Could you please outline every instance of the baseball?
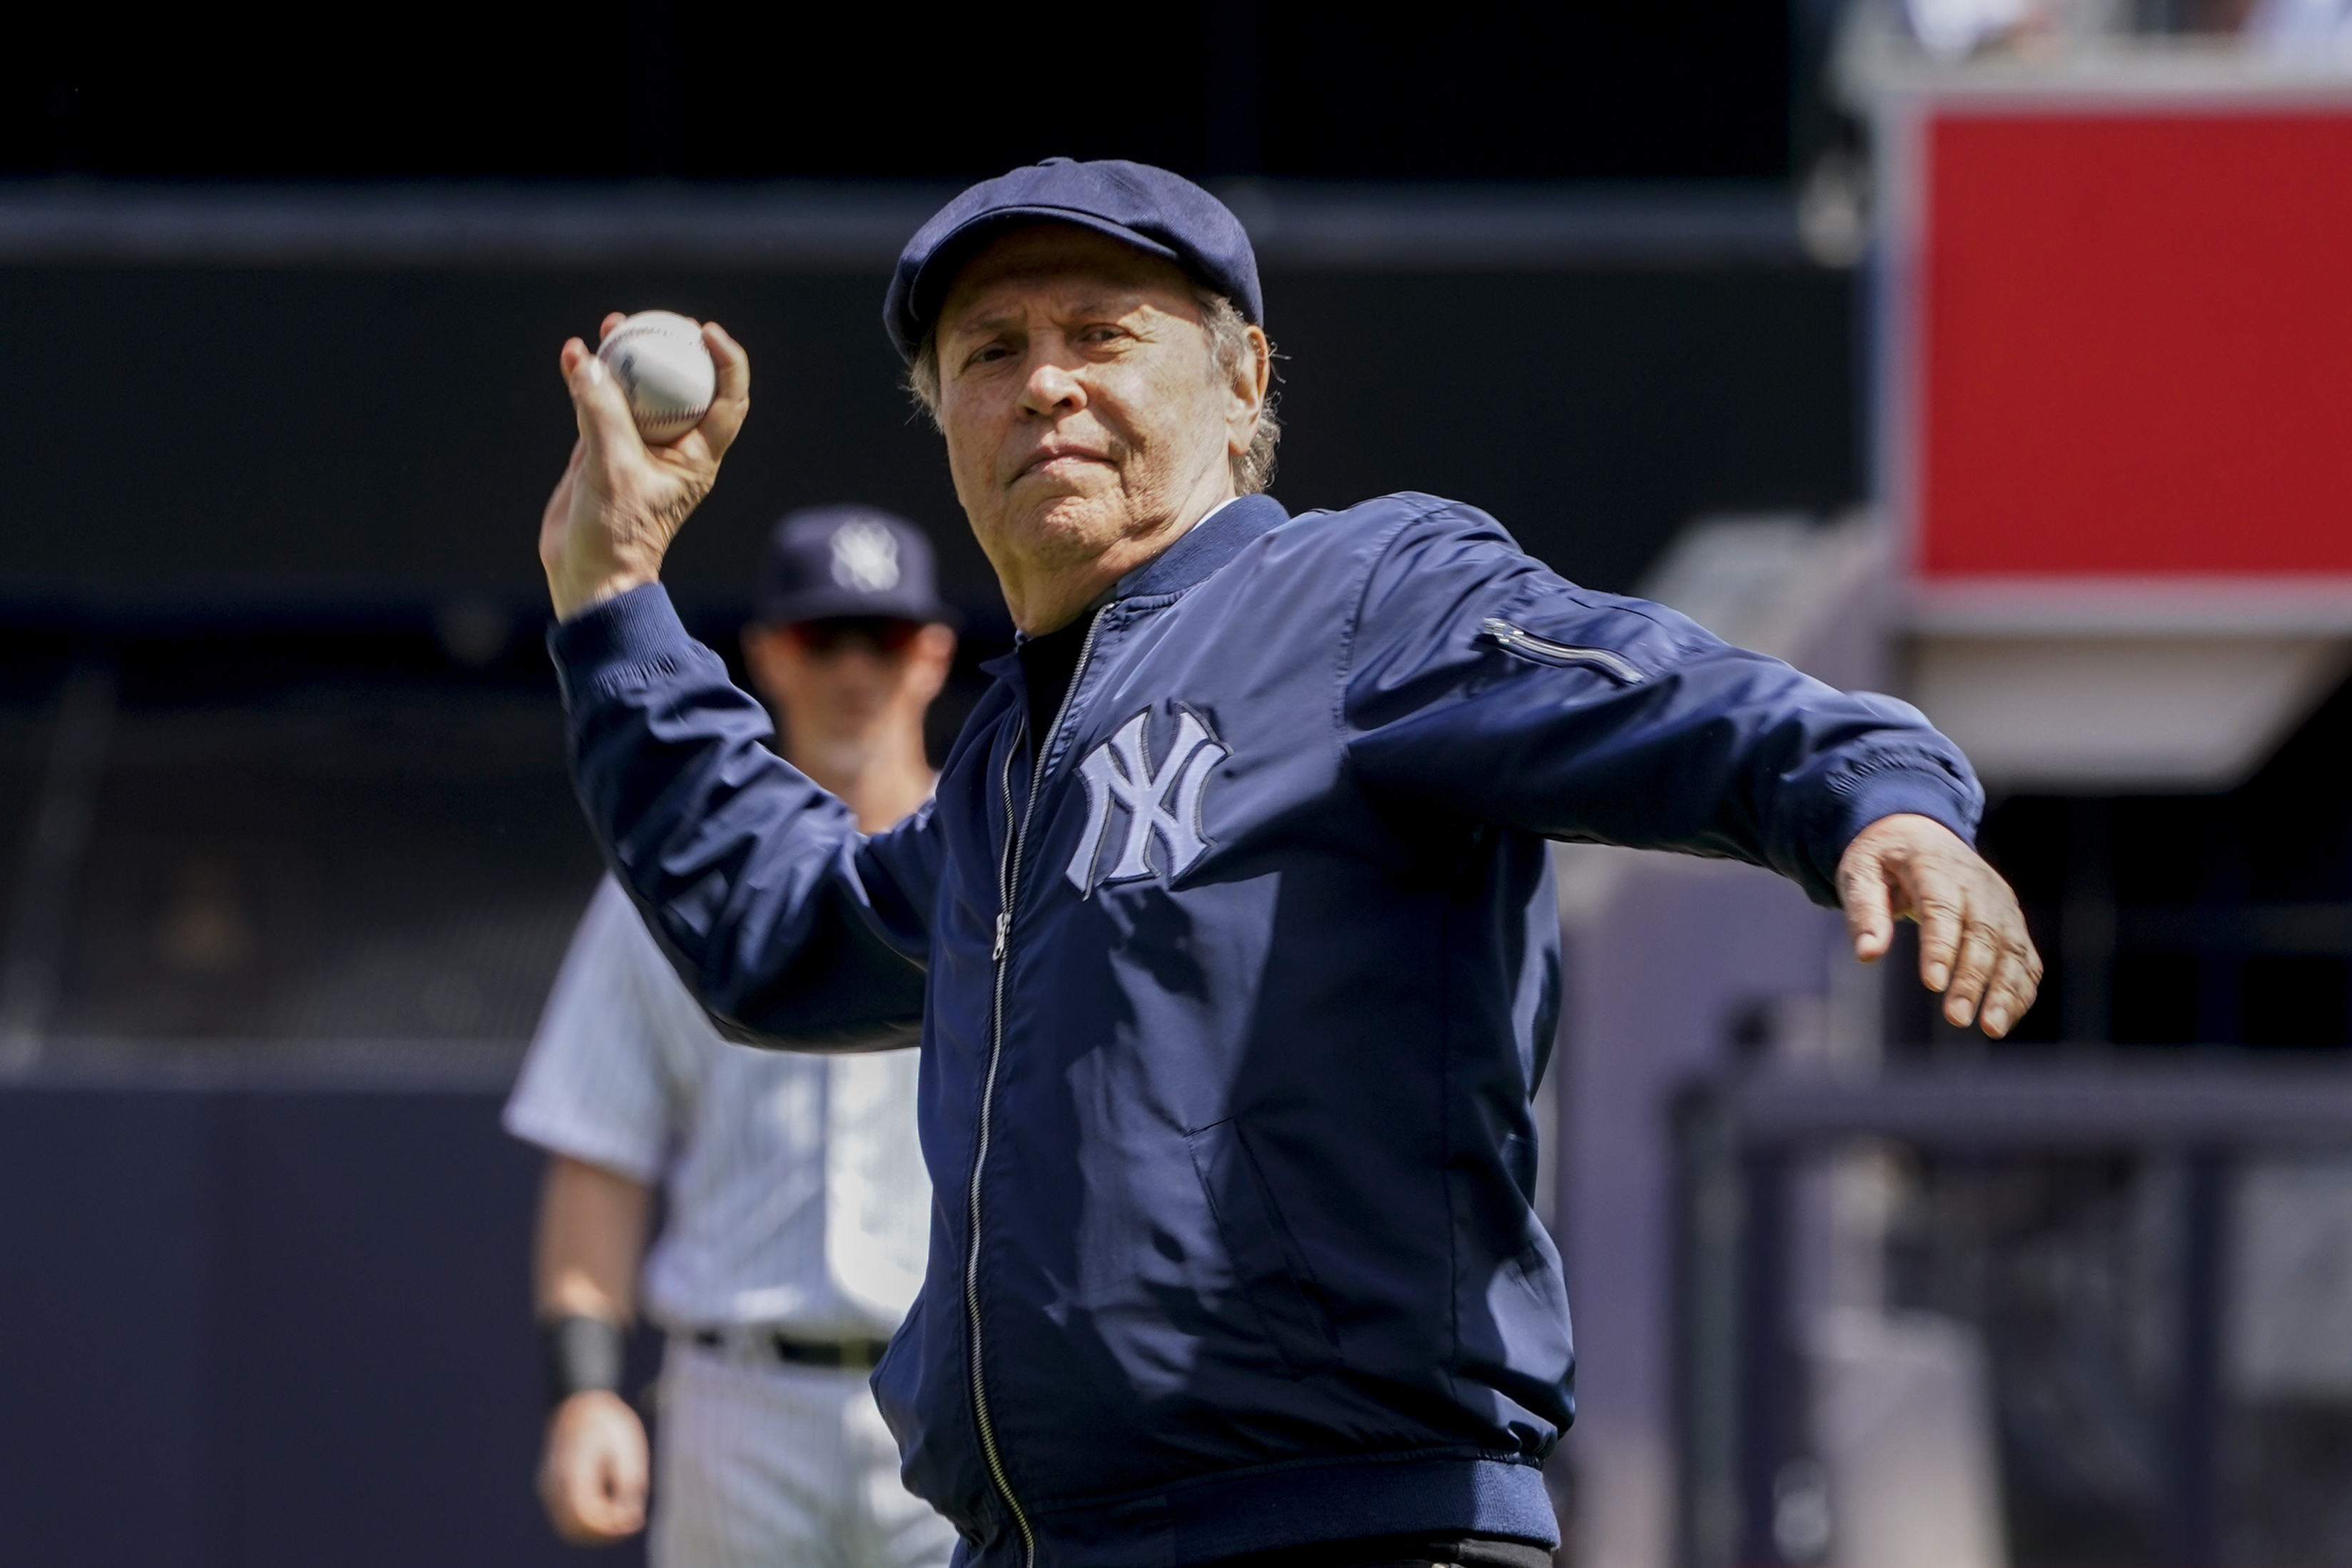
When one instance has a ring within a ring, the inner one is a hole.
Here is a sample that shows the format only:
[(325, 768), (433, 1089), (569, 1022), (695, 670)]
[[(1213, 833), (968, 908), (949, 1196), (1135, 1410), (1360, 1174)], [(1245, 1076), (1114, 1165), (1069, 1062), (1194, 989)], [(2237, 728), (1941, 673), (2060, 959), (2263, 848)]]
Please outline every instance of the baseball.
[(596, 353), (623, 384), (640, 434), (650, 444), (667, 444), (698, 425), (709, 410), (716, 390), (716, 370), (695, 321), (672, 312), (652, 309), (629, 316), (604, 339)]

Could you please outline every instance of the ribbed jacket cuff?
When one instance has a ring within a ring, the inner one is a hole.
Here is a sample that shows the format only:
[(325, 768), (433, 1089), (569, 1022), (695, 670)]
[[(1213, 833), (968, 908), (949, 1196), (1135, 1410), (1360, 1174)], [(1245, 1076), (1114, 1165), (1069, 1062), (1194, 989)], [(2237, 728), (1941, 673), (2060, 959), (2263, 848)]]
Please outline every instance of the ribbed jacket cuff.
[(1837, 865), (1853, 840), (1867, 826), (1892, 814), (1916, 813), (1947, 826), (1964, 841), (1973, 845), (1979, 807), (1973, 798), (1946, 778), (1921, 768), (1885, 768), (1851, 779), (1846, 789), (1839, 791), (1838, 810), (1823, 845), (1822, 873), (1834, 890)]
[(602, 688), (609, 691), (637, 673), (674, 667), (696, 647), (662, 585), (651, 582), (624, 592), (550, 628), (547, 645), (562, 683), (566, 707), (572, 706), (576, 692)]

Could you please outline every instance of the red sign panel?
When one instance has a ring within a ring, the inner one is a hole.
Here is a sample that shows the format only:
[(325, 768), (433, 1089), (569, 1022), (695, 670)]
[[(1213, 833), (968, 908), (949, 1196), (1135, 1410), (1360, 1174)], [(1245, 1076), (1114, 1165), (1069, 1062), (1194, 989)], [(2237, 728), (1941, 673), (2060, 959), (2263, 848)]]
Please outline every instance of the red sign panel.
[(2156, 113), (2095, 111), (1938, 114), (1927, 123), (1918, 289), (1917, 566), (1928, 578), (2352, 574), (2352, 112), (2206, 109)]

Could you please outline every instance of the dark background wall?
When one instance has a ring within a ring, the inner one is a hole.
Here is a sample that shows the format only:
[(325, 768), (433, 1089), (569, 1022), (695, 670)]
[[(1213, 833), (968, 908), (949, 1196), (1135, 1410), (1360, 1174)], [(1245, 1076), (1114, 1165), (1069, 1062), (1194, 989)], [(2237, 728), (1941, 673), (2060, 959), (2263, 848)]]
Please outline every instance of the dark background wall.
[[(534, 545), (537, 517), (572, 438), (554, 352), (612, 308), (668, 307), (724, 321), (754, 354), (754, 413), (715, 494), (682, 536), (669, 580), (686, 596), (728, 605), (742, 600), (762, 526), (788, 506), (854, 497), (898, 507), (933, 531), (952, 590), (974, 609), (995, 604), (993, 582), (954, 505), (939, 441), (898, 387), (899, 368), (878, 327), (881, 274), (129, 267), (0, 267), (0, 413), (2, 607), (127, 611), (426, 606), (467, 591), (543, 610)], [(1421, 272), (1276, 270), (1266, 281), (1287, 433), (1276, 493), (1294, 508), (1340, 506), (1398, 487), (1438, 491), (1486, 507), (1559, 569), (1599, 587), (1625, 588), (1678, 526), (1713, 508), (1838, 507), (1856, 495), (1850, 277), (1793, 259), (1777, 263)]]
[[(551, 26), (508, 27), (437, 0), (386, 17), (141, 16), (62, 8), (13, 20), (0, 78), (0, 204), (82, 192), (230, 190), (250, 182), (325, 182), (339, 189), (719, 189), (732, 182), (967, 180), (1047, 154), (1139, 157), (1203, 178), (1436, 183), (1507, 191), (1771, 189), (1816, 141), (1825, 0), (1465, 5), (1388, 17), (1305, 0), (1222, 0), (1063, 26), (971, 8), (710, 12), (660, 0), (593, 0)], [(985, 601), (988, 580), (949, 505), (936, 446), (909, 417), (874, 320), (887, 255), (863, 269), (786, 273), (67, 265), (0, 267), (0, 462), (24, 479), (1, 502), (0, 608), (67, 601), (120, 609), (413, 602), (467, 589), (524, 599), (534, 591), (529, 528), (567, 437), (551, 355), (608, 308), (659, 304), (725, 319), (753, 350), (761, 371), (753, 435), (676, 559), (680, 587), (724, 601), (737, 595), (759, 521), (791, 502), (855, 494), (900, 507), (938, 531), (960, 590)], [(1632, 255), (1616, 267), (1325, 274), (1276, 266), (1268, 286), (1293, 433), (1279, 493), (1294, 507), (1339, 504), (1401, 485), (1444, 490), (1490, 507), (1566, 571), (1624, 587), (1667, 532), (1698, 510), (1728, 506), (1834, 506), (1855, 492), (1847, 278), (1805, 267), (1790, 244), (1777, 263), (1723, 267)]]
[[(1822, 0), (1469, 5), (1391, 18), (1303, 0), (1213, 0), (1172, 11), (1094, 16), (1044, 40), (1033, 20), (965, 8), (712, 13), (658, 0), (590, 3), (554, 26), (508, 29), (439, 0), (388, 18), (121, 17), (66, 8), (13, 21), (0, 81), (0, 205), (75, 193), (241, 190), (253, 182), (322, 182), (339, 191), (750, 189), (761, 181), (962, 181), (1048, 154), (1139, 157), (1199, 177), (1541, 192), (1772, 190), (1816, 141)], [(897, 506), (935, 529), (963, 596), (984, 603), (989, 579), (953, 513), (935, 444), (909, 415), (875, 320), (887, 252), (861, 267), (797, 271), (0, 265), (0, 462), (21, 479), (0, 502), (0, 610), (412, 606), (468, 590), (524, 601), (536, 593), (530, 527), (568, 436), (551, 353), (608, 308), (659, 304), (725, 320), (752, 350), (761, 373), (753, 433), (676, 558), (676, 583), (704, 600), (734, 601), (761, 522), (789, 503), (856, 495)], [(1334, 505), (1402, 486), (1444, 490), (1489, 507), (1567, 572), (1620, 588), (1690, 514), (1726, 506), (1835, 506), (1856, 492), (1848, 277), (1806, 266), (1791, 243), (1759, 265), (1629, 254), (1604, 267), (1316, 272), (1276, 262), (1267, 285), (1292, 434), (1277, 494), (1294, 507)]]
[[(518, 1567), (577, 1560), (547, 1531), (530, 1490), (540, 1436), (536, 1351), (525, 1285), (536, 1160), (498, 1128), (495, 1093), (215, 1088), (61, 1088), (0, 1093), (0, 1562), (79, 1568), (413, 1568), (420, 1563)], [(643, 1559), (635, 1544), (594, 1560), (622, 1566)]]
[(1329, 3), (1237, 0), (1047, 17), (988, 7), (691, 8), (670, 0), (593, 0), (532, 26), (509, 26), (478, 8), (436, 0), (388, 13), (314, 14), (298, 30), (272, 14), (171, 13), (126, 26), (121, 12), (67, 7), (15, 19), (0, 106), (0, 172), (173, 178), (980, 176), (1051, 154), (1133, 157), (1191, 173), (1389, 178), (1771, 179), (1787, 168), (1793, 45), (1788, 9), (1769, 0), (1577, 1), (1541, 7), (1477, 3), (1388, 15)]

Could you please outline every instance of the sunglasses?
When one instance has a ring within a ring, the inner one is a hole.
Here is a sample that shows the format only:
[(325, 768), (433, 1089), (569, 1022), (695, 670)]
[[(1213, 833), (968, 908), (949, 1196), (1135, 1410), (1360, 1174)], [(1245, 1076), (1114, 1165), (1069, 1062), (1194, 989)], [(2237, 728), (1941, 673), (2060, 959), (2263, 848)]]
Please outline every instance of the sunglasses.
[(874, 653), (894, 656), (907, 650), (921, 629), (921, 622), (892, 617), (853, 616), (827, 618), (791, 623), (785, 629), (786, 634), (801, 651), (817, 657), (828, 657), (855, 643), (862, 643)]

